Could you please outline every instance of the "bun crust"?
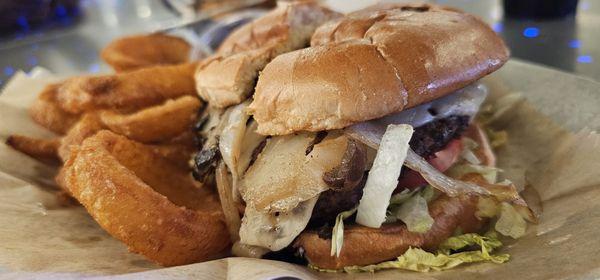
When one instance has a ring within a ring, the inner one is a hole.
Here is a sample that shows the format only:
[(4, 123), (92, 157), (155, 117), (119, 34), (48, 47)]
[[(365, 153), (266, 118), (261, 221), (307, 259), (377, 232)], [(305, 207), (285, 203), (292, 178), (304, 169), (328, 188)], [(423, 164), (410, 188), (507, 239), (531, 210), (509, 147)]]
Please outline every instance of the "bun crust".
[(312, 34), (318, 26), (330, 19), (342, 16), (320, 5), (314, 1), (297, 1), (292, 3), (281, 3), (277, 8), (252, 22), (245, 25), (233, 32), (223, 43), (219, 48), (217, 54), (203, 61), (199, 66), (195, 75), (198, 94), (212, 106), (222, 108), (240, 103), (249, 97), (252, 93), (258, 73), (269, 62), (279, 54), (302, 48), (308, 45)]
[[(341, 17), (341, 14), (335, 12), (323, 6), (319, 5), (317, 1), (309, 0), (288, 2), (280, 2), (276, 8), (263, 16), (237, 29), (228, 36), (218, 48), (217, 54), (225, 56), (237, 53), (259, 49), (267, 46), (278, 45), (289, 41), (301, 41), (304, 48), (310, 41), (310, 36), (314, 33), (315, 29), (326, 21), (334, 18)], [(294, 38), (299, 36), (304, 38)], [(297, 44), (301, 42), (294, 42)]]
[(303, 232), (293, 246), (304, 249), (304, 255), (310, 263), (320, 268), (331, 269), (340, 269), (347, 266), (359, 265), (360, 266), (374, 264), (395, 258), (401, 255), (410, 247), (418, 247), (427, 250), (436, 250), (439, 244), (451, 236), (459, 226), (465, 232), (475, 232), (480, 229), (484, 222), (475, 216), (478, 198), (467, 196), (450, 198), (444, 195), (431, 203), (429, 211), (435, 222), (430, 230), (423, 234), (410, 232), (403, 223), (384, 224), (381, 228), (373, 228), (357, 225), (353, 225), (344, 230), (344, 244), (339, 257), (330, 256), (331, 239), (323, 239), (314, 231)]
[(483, 22), (472, 15), (431, 5), (380, 5), (350, 14), (343, 18), (328, 22), (317, 29), (311, 40), (312, 47), (280, 55), (267, 65), (259, 77), (250, 111), (259, 124), (258, 132), (262, 134), (275, 135), (289, 134), (298, 131), (317, 131), (339, 129), (355, 123), (377, 118), (428, 102), (465, 86), (500, 68), (509, 57), (509, 52), (500, 37)]

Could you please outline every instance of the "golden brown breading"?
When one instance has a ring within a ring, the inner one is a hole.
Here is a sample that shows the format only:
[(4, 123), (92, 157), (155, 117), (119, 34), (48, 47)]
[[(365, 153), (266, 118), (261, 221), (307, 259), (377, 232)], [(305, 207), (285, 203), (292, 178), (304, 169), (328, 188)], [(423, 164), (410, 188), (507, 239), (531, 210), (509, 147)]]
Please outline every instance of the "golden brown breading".
[(60, 163), (57, 151), (60, 143), (58, 139), (40, 139), (19, 135), (10, 135), (6, 141), (6, 144), (17, 150), (30, 156), (42, 162), (49, 164), (55, 165)]
[(191, 46), (183, 39), (178, 37), (157, 33), (152, 34), (147, 34), (128, 36), (117, 39), (108, 44), (101, 52), (101, 58), (118, 72), (126, 71), (130, 71), (151, 66), (177, 64), (188, 62), (190, 57)]
[(200, 186), (190, 176), (188, 170), (175, 165), (148, 146), (132, 141), (108, 131), (101, 131), (94, 136), (87, 138), (68, 160), (62, 170), (58, 180), (88, 211), (97, 222), (111, 235), (127, 244), (130, 250), (139, 253), (160, 264), (168, 266), (185, 264), (203, 261), (216, 257), (230, 245), (229, 235), (223, 220), (223, 215), (217, 196), (206, 187)]
[(29, 109), (29, 115), (38, 124), (58, 134), (63, 134), (67, 132), (71, 126), (73, 126), (78, 121), (79, 117), (77, 114), (68, 113), (60, 107), (56, 100), (57, 91), (61, 84), (50, 84), (42, 91)]
[(162, 103), (169, 99), (196, 94), (193, 76), (196, 64), (192, 63), (172, 66), (157, 66), (138, 70), (130, 72), (110, 75), (73, 77), (65, 81), (58, 89), (57, 100), (63, 110), (76, 114), (95, 109), (112, 109), (122, 111), (132, 111)]

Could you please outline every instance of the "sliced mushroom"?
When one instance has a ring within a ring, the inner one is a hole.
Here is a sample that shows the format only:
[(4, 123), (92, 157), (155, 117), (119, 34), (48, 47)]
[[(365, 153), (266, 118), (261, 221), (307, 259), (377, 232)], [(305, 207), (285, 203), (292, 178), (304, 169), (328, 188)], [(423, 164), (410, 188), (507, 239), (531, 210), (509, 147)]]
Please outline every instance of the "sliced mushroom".
[[(358, 149), (352, 148), (353, 152), (347, 152), (350, 142), (349, 138), (339, 133), (330, 133), (320, 142), (315, 144), (317, 135), (313, 133), (303, 133), (296, 135), (278, 136), (267, 139), (264, 149), (258, 156), (254, 164), (249, 167), (240, 184), (240, 191), (246, 203), (245, 213), (240, 231), (240, 239), (243, 244), (259, 246), (275, 251), (286, 247), (302, 232), (308, 223), (320, 193), (330, 188), (323, 179), (324, 174), (341, 165), (344, 157), (354, 157)], [(314, 146), (307, 155), (306, 151), (309, 146)], [(340, 172), (335, 176), (349, 177)]]
[(223, 128), (223, 122), (221, 121), (226, 115), (224, 111), (216, 108), (208, 107), (203, 111), (195, 128), (197, 131), (198, 142), (202, 145), (202, 149), (195, 155), (194, 159), (193, 174), (196, 180), (203, 182), (210, 182), (213, 177), (220, 155), (218, 141), (219, 143), (219, 136)]
[(354, 140), (349, 140), (347, 147), (340, 164), (331, 170), (324, 173), (323, 179), (332, 190), (335, 191), (350, 189), (354, 188), (362, 180), (364, 172), (366, 169), (367, 155), (365, 145)]
[(331, 133), (321, 142), (315, 145), (312, 151), (307, 156), (305, 153), (307, 148), (313, 141), (316, 135), (312, 133), (301, 133), (303, 134), (273, 137), (268, 139), (262, 152), (258, 156), (255, 162), (245, 173), (240, 185), (240, 191), (246, 203), (254, 206), (259, 211), (278, 212), (286, 212), (296, 207), (299, 203), (312, 198), (330, 188), (322, 178), (325, 173), (340, 165), (350, 139), (344, 135)]

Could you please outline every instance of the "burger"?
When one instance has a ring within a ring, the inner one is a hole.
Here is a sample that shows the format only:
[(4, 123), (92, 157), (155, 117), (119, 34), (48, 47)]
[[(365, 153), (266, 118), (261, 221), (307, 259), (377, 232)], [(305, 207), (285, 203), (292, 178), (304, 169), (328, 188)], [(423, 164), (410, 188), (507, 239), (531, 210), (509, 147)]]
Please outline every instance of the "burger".
[(196, 77), (201, 97), (210, 104), (202, 110), (196, 129), (202, 148), (194, 158), (195, 176), (199, 181), (215, 182), (232, 241), (234, 255), (304, 262), (320, 270), (370, 270), (395, 267), (416, 270), (443, 269), (467, 262), (482, 261), (505, 262), (508, 256), (490, 254), (499, 246), (498, 234), (517, 238), (524, 234), (527, 222), (536, 218), (510, 181), (498, 182), (496, 160), (484, 126), (477, 116), (487, 95), (487, 88), (478, 80), (502, 67), (509, 57), (509, 51), (499, 36), (477, 17), (453, 9), (429, 4), (381, 4), (345, 15), (334, 13), (312, 2), (294, 2), (280, 7), (234, 32), (223, 44), (217, 54), (200, 65)]

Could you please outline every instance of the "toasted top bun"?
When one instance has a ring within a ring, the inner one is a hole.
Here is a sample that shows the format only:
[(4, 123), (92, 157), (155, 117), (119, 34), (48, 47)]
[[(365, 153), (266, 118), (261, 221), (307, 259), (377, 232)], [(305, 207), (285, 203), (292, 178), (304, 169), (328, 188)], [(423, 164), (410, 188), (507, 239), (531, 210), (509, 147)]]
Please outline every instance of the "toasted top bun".
[(237, 29), (228, 36), (218, 48), (217, 54), (225, 56), (241, 52), (254, 50), (273, 45), (280, 45), (283, 43), (294, 45), (303, 44), (305, 47), (308, 43), (304, 38), (312, 35), (316, 27), (320, 25), (325, 21), (331, 19), (342, 16), (341, 15), (320, 5), (317, 1), (311, 0), (302, 0), (288, 3), (284, 2), (278, 3), (278, 7), (263, 16)]
[(289, 3), (280, 2), (276, 9), (234, 31), (220, 46), (217, 53), (201, 62), (195, 74), (196, 87), (200, 97), (214, 107), (223, 108), (243, 102), (252, 94), (259, 71), (276, 56), (284, 53), (306, 47), (309, 43), (316, 28), (328, 20), (342, 16), (320, 5), (315, 1), (296, 1)]
[(370, 7), (325, 24), (317, 29), (312, 38), (312, 47), (280, 55), (265, 67), (258, 80), (250, 110), (258, 124), (258, 133), (270, 135), (282, 135), (300, 131), (318, 131), (344, 128), (355, 123), (377, 118), (428, 102), (461, 88), (500, 68), (509, 57), (509, 51), (499, 36), (478, 18), (461, 12), (429, 5), (397, 5)]

